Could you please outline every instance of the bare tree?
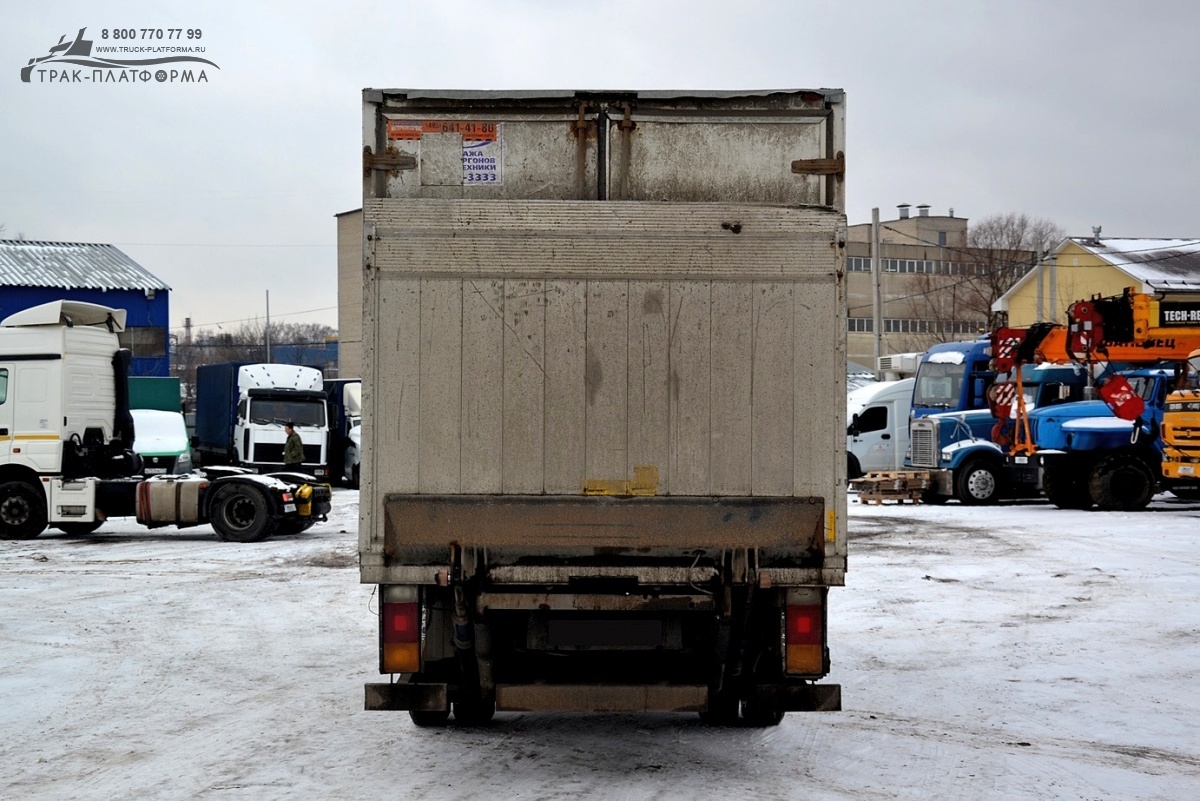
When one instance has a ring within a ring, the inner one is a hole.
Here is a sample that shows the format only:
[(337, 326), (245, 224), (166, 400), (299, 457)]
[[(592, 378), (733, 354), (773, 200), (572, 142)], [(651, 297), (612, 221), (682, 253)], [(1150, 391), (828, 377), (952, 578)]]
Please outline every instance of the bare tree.
[(271, 359), (267, 357), (266, 325), (263, 320), (246, 321), (236, 328), (199, 329), (194, 335), (190, 344), (176, 343), (172, 367), (173, 373), (179, 376), (185, 386), (189, 400), (194, 399), (195, 371), (197, 366), (230, 361), (287, 363), (317, 365), (322, 364), (327, 348), (327, 340), (337, 334), (334, 329), (326, 325), (315, 323), (272, 323), (270, 327)]
[(1032, 269), (1051, 248), (1064, 238), (1065, 230), (1047, 219), (1031, 218), (1024, 214), (1009, 213), (989, 216), (972, 226), (968, 233), (968, 249), (973, 255), (977, 267), (974, 279), (963, 284), (969, 310), (977, 313), (991, 324), (995, 324), (991, 307), (996, 300)]
[(991, 310), (992, 304), (1035, 266), (1041, 258), (1065, 236), (1065, 230), (1050, 220), (1015, 213), (986, 216), (969, 228), (966, 249), (949, 249), (938, 272), (913, 276), (911, 291), (905, 299), (908, 313), (912, 319), (924, 321), (929, 330), (910, 334), (904, 346), (919, 350), (936, 343), (962, 339), (981, 327), (990, 330), (1000, 323)]

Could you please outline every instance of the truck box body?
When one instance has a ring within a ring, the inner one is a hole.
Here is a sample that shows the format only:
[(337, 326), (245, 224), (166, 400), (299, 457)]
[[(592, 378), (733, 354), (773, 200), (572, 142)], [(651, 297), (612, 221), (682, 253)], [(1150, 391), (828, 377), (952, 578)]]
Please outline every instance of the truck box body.
[[(419, 589), (435, 610), (438, 589), (461, 575), (480, 622), (503, 634), (500, 610), (523, 609), (519, 588), (538, 587), (572, 610), (618, 609), (616, 587), (675, 588), (713, 609), (714, 601), (695, 586), (711, 580), (795, 590), (824, 609), (825, 588), (843, 583), (845, 566), (845, 455), (844, 188), (836, 172), (844, 144), (842, 94), (832, 90), (751, 94), (647, 93), (430, 93), (367, 90), (364, 94), (364, 409), (360, 549), (362, 582)], [(534, 616), (526, 622), (535, 648), (608, 647), (591, 622)], [(501, 682), (494, 695), (501, 707), (573, 708), (569, 699)], [(583, 708), (626, 708), (599, 685), (636, 685), (640, 676), (601, 674), (574, 701)], [(637, 689), (648, 707), (697, 708), (684, 688), (681, 695)], [(664, 617), (651, 640), (667, 649), (686, 636)], [(624, 619), (618, 641), (635, 650), (638, 626)], [(418, 708), (394, 692), (371, 708)], [(422, 664), (450, 648), (429, 635)], [(420, 701), (432, 710), (446, 697), (433, 694)]]
[(237, 373), (243, 362), (226, 362), (197, 366), (196, 417), (195, 435), (197, 439), (197, 449), (225, 453), (231, 449), (238, 394)]

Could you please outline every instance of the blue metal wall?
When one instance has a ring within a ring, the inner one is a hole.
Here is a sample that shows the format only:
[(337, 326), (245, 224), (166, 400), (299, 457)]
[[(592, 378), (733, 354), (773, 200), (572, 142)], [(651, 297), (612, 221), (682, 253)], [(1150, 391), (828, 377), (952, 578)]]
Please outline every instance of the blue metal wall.
[(321, 343), (312, 343), (300, 345), (292, 344), (273, 344), (271, 350), (271, 361), (275, 363), (313, 367), (321, 370), (327, 375), (336, 374), (338, 358), (338, 340), (333, 340)]
[[(72, 300), (92, 303), (127, 310), (126, 327), (145, 327), (161, 329), (165, 346), (169, 355), (169, 291), (157, 290), (153, 299), (148, 299), (144, 290), (122, 290), (72, 289), (2, 286), (0, 290), (0, 319), (21, 310), (56, 300)], [(153, 357), (142, 357), (135, 354), (131, 367), (131, 376), (169, 376), (169, 356)]]

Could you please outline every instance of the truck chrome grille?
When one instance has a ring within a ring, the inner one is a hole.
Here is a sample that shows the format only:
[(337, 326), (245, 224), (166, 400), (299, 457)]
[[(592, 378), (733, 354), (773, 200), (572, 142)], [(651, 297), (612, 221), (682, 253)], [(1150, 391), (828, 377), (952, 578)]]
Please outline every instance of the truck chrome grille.
[(910, 439), (912, 465), (918, 467), (935, 468), (939, 466), (938, 459), (938, 425), (936, 421), (925, 419), (916, 419), (911, 424)]

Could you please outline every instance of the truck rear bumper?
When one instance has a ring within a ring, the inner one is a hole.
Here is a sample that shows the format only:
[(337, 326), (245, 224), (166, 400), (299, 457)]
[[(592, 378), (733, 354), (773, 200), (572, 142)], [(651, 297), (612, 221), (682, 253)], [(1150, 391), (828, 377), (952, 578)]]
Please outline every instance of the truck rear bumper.
[[(701, 685), (577, 685), (534, 684), (530, 685), (501, 685), (496, 687), (496, 709), (502, 711), (588, 712), (702, 712), (708, 709), (708, 687)], [(369, 711), (445, 711), (449, 709), (447, 685), (371, 683), (366, 685), (365, 709)], [(765, 704), (783, 711), (841, 711), (841, 686), (836, 684), (811, 684), (807, 685), (759, 685), (754, 697)]]

